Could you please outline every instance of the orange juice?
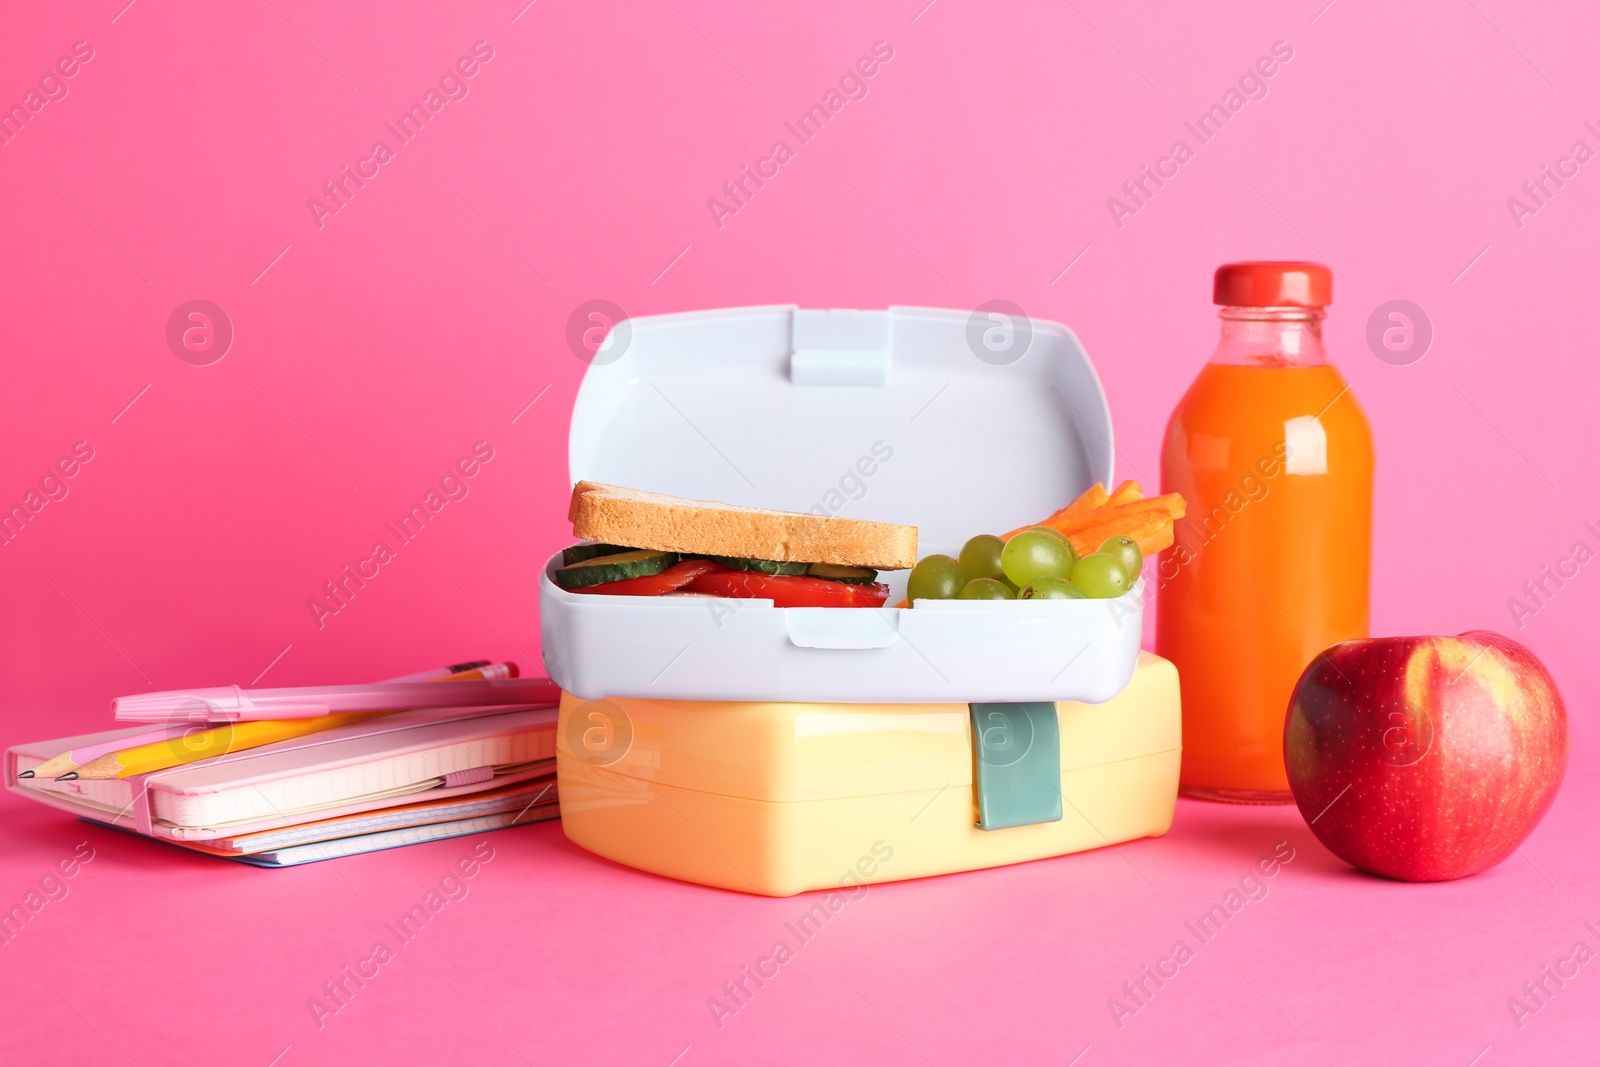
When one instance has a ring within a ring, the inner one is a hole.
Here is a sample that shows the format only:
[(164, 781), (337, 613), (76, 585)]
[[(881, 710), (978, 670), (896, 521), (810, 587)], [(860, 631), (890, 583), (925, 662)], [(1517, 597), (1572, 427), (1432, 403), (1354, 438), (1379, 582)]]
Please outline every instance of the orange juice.
[(1218, 303), (1224, 303), (1222, 343), (1170, 417), (1162, 457), (1162, 491), (1183, 493), (1189, 509), (1158, 569), (1157, 652), (1179, 667), (1183, 709), (1182, 789), (1187, 795), (1246, 802), (1290, 802), (1282, 749), (1287, 703), (1298, 676), (1318, 651), (1337, 642), (1367, 636), (1373, 454), (1369, 425), (1343, 377), (1325, 360), (1320, 337), (1321, 308), (1332, 294), (1327, 269), (1313, 264), (1235, 264), (1217, 271)]

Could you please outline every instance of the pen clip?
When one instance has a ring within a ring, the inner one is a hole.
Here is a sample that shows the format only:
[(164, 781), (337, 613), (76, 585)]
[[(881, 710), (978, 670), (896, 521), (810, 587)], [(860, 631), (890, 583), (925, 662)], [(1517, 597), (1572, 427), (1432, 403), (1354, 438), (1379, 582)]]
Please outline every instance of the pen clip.
[(242, 688), (236, 685), (231, 687), (233, 699), (227, 703), (199, 698), (187, 702), (176, 710), (172, 718), (177, 721), (213, 724), (225, 724), (238, 722), (322, 717), (331, 713), (328, 704), (315, 702), (262, 705), (254, 703)]

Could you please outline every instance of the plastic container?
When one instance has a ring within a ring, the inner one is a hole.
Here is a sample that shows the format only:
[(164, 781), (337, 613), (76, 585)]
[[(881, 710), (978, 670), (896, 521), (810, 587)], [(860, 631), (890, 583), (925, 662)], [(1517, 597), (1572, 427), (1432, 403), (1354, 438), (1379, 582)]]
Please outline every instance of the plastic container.
[[(925, 602), (914, 609), (777, 609), (769, 601), (682, 597), (616, 598), (566, 593), (553, 584), (554, 555), (541, 581), (541, 627), (546, 668), (565, 693), (558, 757), (564, 824), (569, 839), (620, 862), (696, 882), (776, 895), (838, 884), (835, 862), (864, 833), (889, 843), (903, 862), (877, 864), (869, 882), (1014, 862), (1165, 832), (1175, 803), (1179, 714), (1176, 672), (1150, 656), (1135, 695), (1120, 697), (1139, 663), (1143, 586), (1114, 601)], [(920, 555), (955, 551), (973, 534), (1008, 530), (1051, 513), (1096, 481), (1111, 483), (1113, 449), (1107, 404), (1095, 371), (1071, 331), (1054, 323), (1023, 323), (1013, 349), (997, 360), (969, 313), (937, 310), (818, 311), (765, 307), (633, 319), (588, 370), (574, 408), (570, 445), (571, 477), (721, 502), (916, 524)], [(975, 830), (973, 703), (1035, 702), (1055, 707), (1061, 738), (1058, 792), (1072, 802), (1053, 823)], [(932, 807), (909, 830), (902, 803), (915, 796)], [(887, 573), (897, 601), (907, 572)], [(1090, 712), (1063, 711), (1115, 698)]]
[[(634, 868), (699, 884), (771, 896), (972, 870), (1067, 854), (1167, 832), (1173, 822), (1181, 749), (1178, 674), (1169, 662), (1143, 652), (1131, 683), (1103, 704), (1056, 703), (1060, 739), (1060, 820), (988, 831), (977, 828), (971, 721), (966, 704), (890, 705), (563, 699), (556, 737), (562, 826), (568, 838), (587, 850)], [(585, 738), (589, 731), (609, 731), (608, 738)]]
[[(570, 442), (571, 477), (733, 504), (844, 515), (919, 526), (919, 554), (954, 553), (975, 533), (998, 533), (1050, 514), (1094, 482), (1112, 479), (1111, 432), (1105, 394), (1072, 332), (1054, 323), (1032, 323), (1026, 352), (1009, 366), (986, 363), (969, 348), (967, 313), (895, 308), (884, 311), (809, 311), (780, 307), (691, 313), (630, 320), (631, 342), (615, 362), (590, 366), (575, 403)], [(564, 690), (586, 698), (633, 696), (667, 699), (868, 702), (1106, 700), (1124, 687), (1134, 667), (1142, 631), (1143, 589), (1137, 586), (1117, 601), (931, 602), (912, 609), (774, 608), (769, 600), (603, 597), (565, 592), (552, 582), (559, 554), (547, 560), (541, 588), (541, 635), (547, 669)], [(884, 572), (899, 601), (908, 571)]]

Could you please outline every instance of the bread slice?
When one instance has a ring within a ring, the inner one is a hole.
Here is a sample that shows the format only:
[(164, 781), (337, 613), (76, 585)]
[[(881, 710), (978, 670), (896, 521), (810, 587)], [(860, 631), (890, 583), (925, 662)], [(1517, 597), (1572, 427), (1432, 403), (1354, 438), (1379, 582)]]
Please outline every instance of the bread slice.
[(783, 561), (812, 562), (886, 569), (913, 568), (917, 559), (917, 527), (728, 505), (581, 481), (574, 487), (568, 512), (575, 537), (632, 548)]

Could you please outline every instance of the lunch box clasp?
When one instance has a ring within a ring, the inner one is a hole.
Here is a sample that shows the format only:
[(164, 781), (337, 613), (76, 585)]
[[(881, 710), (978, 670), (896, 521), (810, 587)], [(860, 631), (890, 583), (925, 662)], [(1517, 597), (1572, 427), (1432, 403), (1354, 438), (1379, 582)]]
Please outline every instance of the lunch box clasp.
[(893, 646), (899, 639), (898, 629), (888, 613), (897, 609), (848, 608), (784, 608), (784, 617), (788, 638), (796, 647), (823, 649), (881, 649)]
[(796, 309), (793, 315), (790, 379), (797, 386), (888, 386), (891, 361), (891, 339), (890, 318), (887, 311)]

